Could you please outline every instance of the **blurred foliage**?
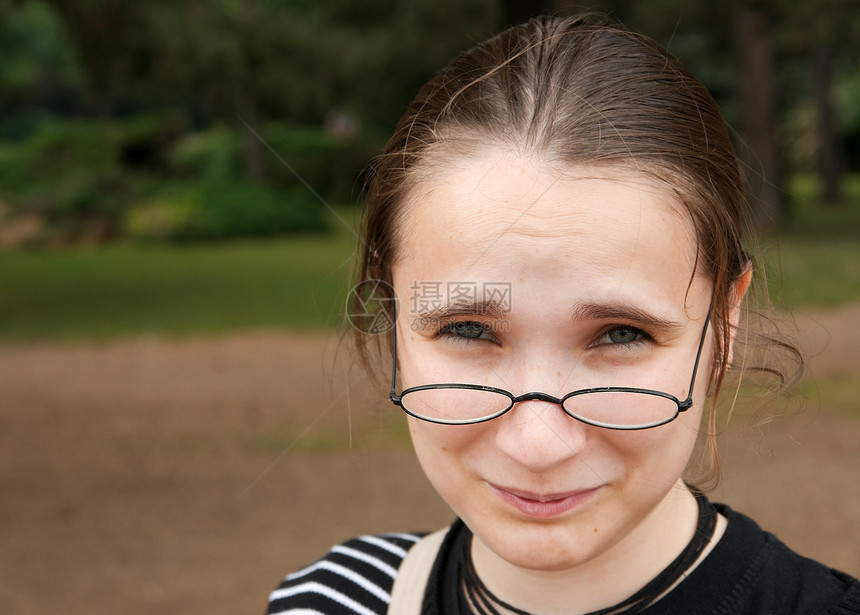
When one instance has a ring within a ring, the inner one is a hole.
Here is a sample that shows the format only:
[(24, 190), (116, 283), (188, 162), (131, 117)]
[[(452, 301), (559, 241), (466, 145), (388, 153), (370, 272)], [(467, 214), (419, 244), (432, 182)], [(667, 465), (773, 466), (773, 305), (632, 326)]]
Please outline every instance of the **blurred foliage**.
[(6, 219), (40, 219), (41, 225), (33, 236), (7, 237), (5, 243), (85, 238), (105, 239), (117, 236), (119, 218), (125, 203), (139, 187), (135, 179), (137, 159), (151, 129), (149, 122), (138, 120), (126, 124), (82, 122), (46, 123), (26, 139), (0, 146), (0, 185), (3, 197), (7, 200), (3, 214)]
[(382, 150), (386, 139), (382, 134), (361, 134), (347, 141), (340, 140), (326, 133), (310, 127), (291, 127), (276, 123), (270, 123), (263, 128), (262, 134), (267, 144), (278, 155), (270, 157), (267, 174), (276, 185), (297, 186), (300, 178), (328, 199), (337, 202), (355, 202), (360, 193), (362, 174), (371, 159)]
[(117, 0), (45, 0), (39, 3), (52, 7), (63, 22), (85, 80), (86, 102), (94, 112), (126, 111), (154, 104), (186, 104), (204, 120), (247, 113), (320, 126), (330, 110), (340, 107), (353, 111), (364, 122), (389, 129), (414, 89), (461, 49), (493, 32), (501, 22), (497, 3), (491, 0), (403, 0), (396, 3), (380, 0), (353, 0), (349, 2), (317, 3), (304, 0), (152, 0), (143, 4)]
[[(320, 229), (324, 204), (354, 202), (359, 197), (363, 172), (420, 84), (459, 52), (506, 25), (542, 11), (569, 13), (582, 8), (580, 1), (448, 0), (347, 0), (327, 3), (302, 0), (157, 0), (133, 3), (121, 0), (0, 0), (0, 246), (108, 240), (127, 236), (178, 240)], [(596, 0), (589, 5), (662, 42), (712, 90), (731, 125), (741, 125), (744, 113), (738, 100), (737, 14), (753, 9), (767, 12), (778, 67), (778, 135), (788, 173), (817, 171), (822, 157), (821, 112), (814, 58), (831, 58), (832, 76), (827, 86), (837, 138), (839, 171), (860, 169), (859, 63), (860, 5), (850, 0), (812, 0), (801, 4), (772, 0), (732, 0), (722, 3), (692, 3), (685, 0)]]
[(459, 50), (495, 31), (502, 17), (494, 0), (405, 0), (396, 4), (374, 0), (322, 4), (301, 0), (154, 0), (142, 4), (113, 0), (0, 0), (0, 112), (0, 246), (107, 240), (122, 237), (180, 240), (320, 230), (324, 205), (357, 200), (364, 171), (416, 88)]
[(222, 239), (237, 236), (266, 235), (297, 231), (323, 230), (324, 224), (320, 209), (313, 196), (302, 190), (279, 191), (242, 180), (233, 180), (228, 178), (168, 184), (150, 200), (131, 208), (125, 218), (125, 232), (130, 238), (187, 240), (202, 239)]
[(44, 118), (56, 114), (67, 115), (78, 111), (76, 101), (82, 84), (83, 74), (61, 19), (49, 6), (41, 2), (27, 2), (13, 3), (8, 0), (0, 0), (0, 98), (0, 137), (18, 137), (34, 129)]
[(124, 236), (141, 239), (220, 239), (225, 237), (322, 230), (325, 226), (322, 203), (295, 180), (272, 184), (255, 184), (242, 177), (236, 134), (219, 128), (204, 132), (183, 134), (181, 125), (170, 117), (139, 117), (121, 122), (86, 122), (46, 124), (27, 139), (0, 147), (0, 185), (7, 200), (1, 215), (9, 220), (40, 220), (39, 226), (26, 226), (24, 232), (15, 233), (16, 226), (9, 223), (0, 235), (0, 241), (10, 244), (55, 243), (81, 239), (97, 241)]

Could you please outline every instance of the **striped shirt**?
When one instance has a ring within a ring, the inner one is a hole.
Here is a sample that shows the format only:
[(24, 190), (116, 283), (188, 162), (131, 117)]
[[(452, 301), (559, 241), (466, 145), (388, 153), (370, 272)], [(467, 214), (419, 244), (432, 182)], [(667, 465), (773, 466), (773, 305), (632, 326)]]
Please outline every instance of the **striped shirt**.
[[(763, 531), (754, 521), (724, 505), (717, 504), (717, 510), (729, 521), (724, 534), (711, 552), (685, 580), (648, 608), (647, 612), (656, 615), (674, 615), (679, 613), (753, 615), (792, 614), (860, 615), (860, 581), (793, 552), (773, 535)], [(288, 576), (270, 596), (268, 614), (287, 613), (293, 615), (386, 615), (395, 578), (406, 554), (424, 534), (382, 534), (375, 536), (362, 536), (335, 547), (314, 564)], [(461, 520), (456, 520), (436, 556), (440, 569), (431, 573), (423, 605), (424, 612), (445, 615), (467, 611), (462, 604), (461, 580), (454, 559), (471, 540), (471, 534)]]
[(391, 590), (399, 567), (411, 547), (420, 540), (423, 534), (390, 533), (373, 536), (369, 535), (361, 536), (334, 547), (323, 557), (310, 565), (287, 576), (277, 588), (270, 594), (267, 615), (283, 614), (300, 615), (381, 615), (386, 613), (391, 599)]

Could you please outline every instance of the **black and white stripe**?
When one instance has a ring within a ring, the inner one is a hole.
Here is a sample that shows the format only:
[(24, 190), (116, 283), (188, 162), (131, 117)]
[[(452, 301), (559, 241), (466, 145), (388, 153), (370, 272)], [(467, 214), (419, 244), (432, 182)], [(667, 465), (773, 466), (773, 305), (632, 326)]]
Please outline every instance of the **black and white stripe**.
[(391, 590), (399, 567), (410, 548), (421, 538), (421, 534), (392, 533), (373, 536), (369, 535), (359, 537), (334, 547), (324, 556), (312, 564), (287, 576), (269, 598), (267, 615), (380, 615), (386, 613), (391, 597)]

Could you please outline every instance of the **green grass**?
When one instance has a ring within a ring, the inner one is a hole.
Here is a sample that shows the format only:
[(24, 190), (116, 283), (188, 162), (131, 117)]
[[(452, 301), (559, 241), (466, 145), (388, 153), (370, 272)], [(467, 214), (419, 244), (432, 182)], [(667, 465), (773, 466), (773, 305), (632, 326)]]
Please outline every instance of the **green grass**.
[(856, 237), (850, 237), (841, 235), (830, 237), (786, 235), (761, 242), (761, 250), (767, 271), (769, 296), (775, 305), (792, 309), (811, 306), (836, 307), (860, 300), (860, 231)]
[(790, 211), (785, 230), (787, 234), (808, 237), (830, 238), (841, 237), (860, 241), (860, 173), (846, 175), (842, 184), (843, 197), (842, 202), (825, 206), (818, 201), (819, 183), (813, 174), (797, 174), (790, 179), (786, 190)]
[(242, 329), (283, 328), (306, 330), (330, 328), (342, 324), (355, 238), (347, 229), (334, 234), (212, 244), (180, 245), (123, 245), (91, 249), (68, 249), (52, 251), (28, 251), (0, 254), (0, 340), (48, 340), (103, 339), (134, 335), (163, 334), (177, 336), (225, 332)]
[(790, 201), (790, 215), (780, 236), (761, 239), (757, 250), (763, 258), (767, 272), (769, 294), (776, 305), (791, 309), (810, 306), (835, 307), (860, 300), (860, 174), (846, 175), (843, 184), (843, 201), (837, 204), (823, 205), (816, 200), (819, 188), (815, 175), (803, 174), (792, 177), (788, 184), (787, 195)]

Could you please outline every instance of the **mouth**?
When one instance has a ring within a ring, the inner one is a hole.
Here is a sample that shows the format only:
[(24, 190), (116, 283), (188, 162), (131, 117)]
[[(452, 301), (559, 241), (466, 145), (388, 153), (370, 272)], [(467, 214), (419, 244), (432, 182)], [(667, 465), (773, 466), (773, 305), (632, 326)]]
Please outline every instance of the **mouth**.
[(513, 488), (497, 486), (491, 483), (487, 483), (491, 491), (497, 494), (502, 501), (524, 515), (535, 518), (550, 518), (559, 516), (586, 503), (595, 497), (603, 486), (586, 489), (575, 490), (561, 493), (534, 493)]

